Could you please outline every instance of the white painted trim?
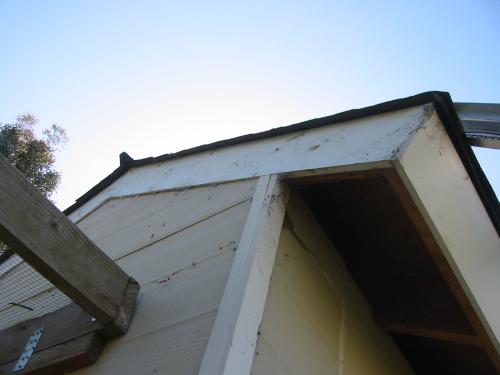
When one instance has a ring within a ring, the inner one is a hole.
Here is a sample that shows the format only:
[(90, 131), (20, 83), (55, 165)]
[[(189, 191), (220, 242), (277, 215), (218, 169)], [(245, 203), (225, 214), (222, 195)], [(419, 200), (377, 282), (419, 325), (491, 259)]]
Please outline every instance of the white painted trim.
[(288, 190), (284, 183), (279, 182), (276, 175), (260, 177), (258, 182), (249, 213), (228, 279), (218, 312), (202, 362), (199, 374), (204, 375), (224, 374), (228, 375), (245, 374), (250, 374), (259, 328), (262, 318), (271, 275), (284, 216)]
[(371, 172), (382, 169), (389, 169), (393, 168), (392, 160), (384, 160), (380, 161), (370, 162), (365, 163), (350, 165), (342, 165), (338, 166), (295, 171), (284, 173), (278, 175), (281, 180), (297, 179), (302, 178), (313, 177), (328, 176), (337, 174), (348, 173), (352, 173)]
[(416, 133), (407, 147), (393, 163), (396, 170), (437, 242), (450, 267), (464, 291), (495, 348), (500, 354), (500, 301), (499, 297), (500, 283), (500, 239), (482, 202), (446, 131), (437, 114), (434, 114)]
[(395, 155), (411, 136), (429, 117), (434, 112), (429, 104), (346, 122), (244, 143), (134, 168), (121, 177), (70, 215), (72, 220), (77, 221), (102, 202), (110, 198), (133, 194), (217, 183), (262, 176), (331, 167), (361, 165), (368, 163), (394, 159)]

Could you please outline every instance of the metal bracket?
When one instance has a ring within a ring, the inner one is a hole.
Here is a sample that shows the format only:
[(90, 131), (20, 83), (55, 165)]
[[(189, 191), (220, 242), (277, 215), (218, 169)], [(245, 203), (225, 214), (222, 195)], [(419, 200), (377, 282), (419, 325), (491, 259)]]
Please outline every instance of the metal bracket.
[(26, 344), (25, 348), (12, 371), (15, 372), (19, 371), (25, 368), (34, 352), (37, 345), (41, 337), (45, 327), (40, 327), (39, 329), (35, 330), (31, 336)]

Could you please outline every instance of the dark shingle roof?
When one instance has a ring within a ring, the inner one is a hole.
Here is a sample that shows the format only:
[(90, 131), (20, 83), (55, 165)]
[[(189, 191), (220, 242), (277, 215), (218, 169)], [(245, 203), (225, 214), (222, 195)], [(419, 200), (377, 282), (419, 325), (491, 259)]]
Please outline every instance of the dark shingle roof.
[(267, 131), (245, 135), (168, 154), (135, 160), (124, 152), (120, 154), (120, 164), (118, 168), (83, 195), (77, 199), (75, 203), (66, 209), (63, 213), (70, 214), (106, 188), (132, 168), (160, 162), (243, 143), (335, 124), (421, 105), (433, 103), (474, 185), (498, 233), (500, 234), (500, 205), (497, 198), (468, 143), (462, 126), (449, 93), (436, 91), (432, 91), (405, 98), (395, 100), (359, 109), (354, 109), (329, 116), (306, 121), (287, 126), (275, 128)]

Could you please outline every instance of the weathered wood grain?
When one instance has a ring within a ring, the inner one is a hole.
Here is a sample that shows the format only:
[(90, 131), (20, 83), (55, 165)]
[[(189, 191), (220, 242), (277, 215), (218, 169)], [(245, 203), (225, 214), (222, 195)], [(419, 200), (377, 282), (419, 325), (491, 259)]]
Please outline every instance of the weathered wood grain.
[(0, 331), (0, 365), (17, 360), (24, 349), (28, 339), (37, 328), (44, 327), (44, 330), (41, 339), (36, 348), (36, 352), (42, 351), (49, 348), (99, 330), (103, 327), (100, 323), (94, 320), (76, 304), (72, 304), (47, 315), (20, 323), (7, 329)]
[[(30, 359), (25, 369), (15, 372), (15, 374), (24, 375), (58, 375), (95, 363), (101, 352), (105, 342), (98, 333), (93, 332), (73, 340), (34, 353)], [(11, 375), (17, 360), (0, 366), (0, 375)]]
[(86, 311), (104, 324), (114, 323), (118, 319), (118, 328), (124, 330), (126, 326), (120, 326), (124, 293), (129, 285), (129, 276), (112, 261), (51, 203), (45, 198), (14, 168), (2, 157), (0, 157), (0, 225), (0, 239), (27, 261), (48, 280), (81, 306)]

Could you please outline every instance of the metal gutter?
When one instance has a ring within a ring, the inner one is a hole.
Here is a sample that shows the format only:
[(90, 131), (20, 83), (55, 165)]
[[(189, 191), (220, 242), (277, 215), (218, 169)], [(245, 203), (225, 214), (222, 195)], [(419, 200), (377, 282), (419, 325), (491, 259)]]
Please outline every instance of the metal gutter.
[(481, 147), (500, 149), (500, 104), (482, 103), (455, 103), (454, 106), (462, 122), (467, 139), (471, 145)]

